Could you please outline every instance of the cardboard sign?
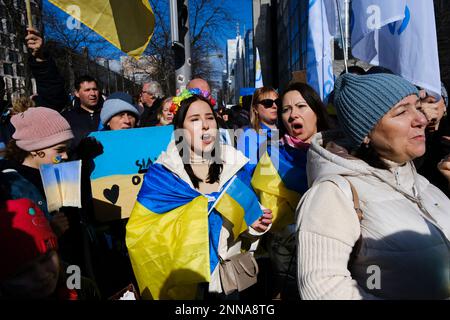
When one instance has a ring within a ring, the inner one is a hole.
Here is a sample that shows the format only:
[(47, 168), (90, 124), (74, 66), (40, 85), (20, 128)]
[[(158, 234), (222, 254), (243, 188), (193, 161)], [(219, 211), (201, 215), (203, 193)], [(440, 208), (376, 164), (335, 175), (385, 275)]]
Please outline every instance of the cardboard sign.
[(91, 183), (94, 206), (94, 212), (97, 220), (105, 222), (129, 217), (133, 208), (145, 174), (152, 163), (157, 160), (162, 151), (165, 151), (172, 137), (173, 126), (166, 126), (110, 131), (91, 132), (90, 136), (98, 140), (103, 145), (103, 153), (94, 159), (94, 169), (91, 175)]

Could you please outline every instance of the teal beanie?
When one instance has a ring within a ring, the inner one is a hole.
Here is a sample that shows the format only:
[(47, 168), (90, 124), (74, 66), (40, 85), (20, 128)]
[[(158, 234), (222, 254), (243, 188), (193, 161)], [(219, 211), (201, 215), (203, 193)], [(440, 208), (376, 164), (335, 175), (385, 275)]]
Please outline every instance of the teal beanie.
[(395, 105), (404, 98), (410, 95), (419, 95), (417, 88), (406, 80), (396, 75), (379, 73), (380, 74), (358, 75), (346, 73), (338, 78), (335, 84), (335, 89), (334, 104), (336, 109), (339, 122), (344, 132), (349, 137), (353, 148), (361, 145), (364, 139), (375, 126), (380, 119)]

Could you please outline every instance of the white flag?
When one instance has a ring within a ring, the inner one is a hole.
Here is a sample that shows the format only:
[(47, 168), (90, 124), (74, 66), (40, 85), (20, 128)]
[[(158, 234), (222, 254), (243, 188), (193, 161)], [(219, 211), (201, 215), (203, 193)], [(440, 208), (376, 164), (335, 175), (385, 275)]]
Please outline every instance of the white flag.
[(400, 1), (382, 0), (363, 0), (351, 2), (355, 19), (355, 23), (352, 34), (352, 52), (354, 56), (369, 63), (387, 68), (414, 84), (439, 97), (441, 88), (438, 52), (433, 1), (429, 0), (404, 0)]
[(326, 0), (310, 0), (309, 3), (307, 49), (307, 81), (309, 85), (315, 89), (323, 101), (326, 101), (334, 86), (334, 77), (331, 56), (331, 44), (335, 27), (334, 23), (328, 23), (336, 20), (334, 1)]
[(256, 50), (256, 54), (255, 73), (255, 87), (256, 89), (260, 88), (264, 86), (263, 83), (262, 73), (261, 66), (260, 57), (259, 52), (257, 47)]

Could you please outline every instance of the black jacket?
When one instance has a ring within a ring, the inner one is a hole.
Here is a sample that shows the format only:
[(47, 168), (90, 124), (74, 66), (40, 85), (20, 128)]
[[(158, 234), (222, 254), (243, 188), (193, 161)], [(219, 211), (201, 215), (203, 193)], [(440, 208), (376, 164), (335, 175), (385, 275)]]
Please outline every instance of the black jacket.
[(30, 56), (29, 61), (30, 68), (33, 76), (36, 80), (37, 94), (33, 99), (37, 106), (47, 107), (61, 112), (68, 104), (68, 95), (66, 95), (64, 78), (60, 74), (54, 61), (49, 55), (45, 55), (45, 61), (41, 62), (37, 62), (33, 56)]
[(74, 138), (71, 145), (70, 150), (71, 155), (74, 154), (80, 142), (92, 132), (98, 131), (100, 122), (100, 114), (101, 108), (97, 108), (93, 113), (89, 112), (80, 106), (79, 102), (76, 102), (74, 108), (62, 112), (63, 117), (68, 121), (74, 134)]
[(151, 107), (144, 105), (144, 110), (140, 118), (139, 126), (142, 127), (149, 127), (154, 126), (159, 123), (157, 116), (162, 103), (162, 99), (156, 99)]
[(426, 138), (426, 153), (421, 157), (415, 160), (414, 163), (417, 169), (418, 173), (422, 175), (429, 180), (432, 184), (436, 186), (448, 196), (450, 197), (450, 192), (447, 179), (441, 174), (437, 167), (438, 163), (447, 155), (450, 154), (450, 143), (441, 137), (446, 136), (450, 136), (450, 119), (448, 115), (442, 119), (438, 131), (431, 133), (427, 133)]
[(0, 142), (2, 142), (6, 145), (10, 140), (15, 130), (10, 121), (11, 117), (11, 116), (8, 109), (10, 106), (9, 102), (5, 100), (0, 100)]

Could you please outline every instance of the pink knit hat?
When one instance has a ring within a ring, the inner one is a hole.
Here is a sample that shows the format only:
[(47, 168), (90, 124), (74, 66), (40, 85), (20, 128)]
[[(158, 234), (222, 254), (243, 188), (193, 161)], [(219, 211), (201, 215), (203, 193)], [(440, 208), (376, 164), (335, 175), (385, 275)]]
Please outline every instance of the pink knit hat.
[(43, 107), (33, 107), (22, 113), (17, 114), (11, 117), (11, 122), (16, 130), (12, 137), (15, 140), (18, 147), (26, 151), (34, 151), (44, 149), (74, 138), (72, 131), (69, 124), (66, 119), (55, 110)]

